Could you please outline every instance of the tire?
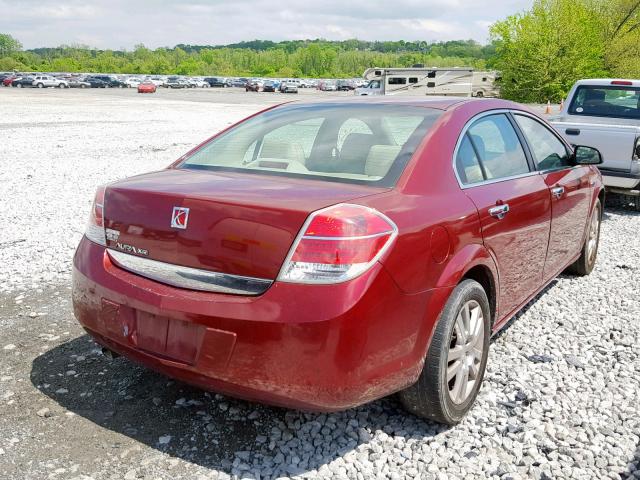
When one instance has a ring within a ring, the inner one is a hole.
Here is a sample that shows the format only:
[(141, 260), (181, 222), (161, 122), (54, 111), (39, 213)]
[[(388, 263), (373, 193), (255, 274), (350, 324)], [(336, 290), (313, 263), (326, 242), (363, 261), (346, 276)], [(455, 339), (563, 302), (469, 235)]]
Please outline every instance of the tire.
[(582, 248), (580, 257), (572, 264), (568, 267), (567, 272), (580, 276), (585, 276), (590, 274), (595, 266), (599, 244), (600, 229), (602, 216), (602, 206), (600, 200), (597, 199), (592, 212), (589, 222), (587, 234), (585, 241)]
[(62, 89), (66, 88), (66, 85), (64, 83), (60, 83), (58, 86), (58, 88)]
[(82, 84), (81, 83), (80, 88), (86, 88), (86, 85)]
[(479, 91), (476, 93), (476, 97), (479, 98), (483, 98), (484, 96), (484, 95), (483, 91)]
[[(417, 416), (448, 425), (454, 425), (460, 422), (473, 405), (483, 380), (488, 354), (491, 325), (490, 305), (485, 292), (481, 285), (473, 280), (465, 280), (456, 286), (444, 307), (437, 322), (422, 371), (417, 382), (399, 393), (400, 400), (405, 409)], [(456, 364), (462, 367), (455, 370), (455, 374), (448, 382), (447, 371)], [(462, 354), (460, 358), (450, 361), (449, 356), (455, 349)], [(475, 333), (469, 339), (467, 336), (472, 328)], [(470, 368), (468, 362), (472, 362)]]
[(22, 84), (17, 84), (16, 87), (19, 88), (23, 88)]
[(37, 88), (44, 88), (44, 85), (41, 83), (39, 83), (35, 86), (37, 86)]

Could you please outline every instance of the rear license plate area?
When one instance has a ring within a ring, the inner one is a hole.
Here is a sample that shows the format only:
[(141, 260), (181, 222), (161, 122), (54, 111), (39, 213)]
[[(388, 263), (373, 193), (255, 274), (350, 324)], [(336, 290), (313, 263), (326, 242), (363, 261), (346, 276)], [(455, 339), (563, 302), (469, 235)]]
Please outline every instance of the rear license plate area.
[(204, 327), (195, 323), (155, 315), (150, 313), (138, 310), (136, 314), (136, 327), (135, 343), (137, 348), (162, 357), (183, 363), (194, 364), (196, 361), (204, 333)]

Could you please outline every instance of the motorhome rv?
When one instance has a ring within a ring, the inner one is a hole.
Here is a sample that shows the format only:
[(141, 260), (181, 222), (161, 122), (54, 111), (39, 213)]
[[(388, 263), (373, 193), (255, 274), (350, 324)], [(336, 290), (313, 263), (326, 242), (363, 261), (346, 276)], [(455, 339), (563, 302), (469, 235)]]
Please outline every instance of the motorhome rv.
[(498, 75), (494, 72), (484, 72), (476, 71), (470, 68), (434, 68), (414, 67), (412, 68), (368, 68), (362, 76), (369, 82), (366, 86), (355, 90), (355, 95), (427, 95), (450, 96), (497, 96), (498, 93), (494, 83)]

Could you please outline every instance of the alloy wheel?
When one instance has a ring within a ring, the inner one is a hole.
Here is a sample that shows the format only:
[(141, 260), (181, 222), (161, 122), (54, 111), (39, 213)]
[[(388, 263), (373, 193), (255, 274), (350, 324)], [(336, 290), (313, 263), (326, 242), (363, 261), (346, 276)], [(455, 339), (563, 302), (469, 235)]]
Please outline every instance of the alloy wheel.
[(596, 256), (599, 237), (600, 210), (597, 206), (592, 215), (589, 228), (589, 233), (587, 247), (587, 259), (590, 266), (595, 260), (595, 256)]
[(480, 368), (483, 356), (484, 344), (484, 316), (480, 304), (474, 300), (469, 300), (462, 307), (458, 313), (451, 336), (447, 360), (446, 380), (451, 401), (456, 404), (461, 404), (465, 402), (473, 391), (476, 383), (481, 375)]

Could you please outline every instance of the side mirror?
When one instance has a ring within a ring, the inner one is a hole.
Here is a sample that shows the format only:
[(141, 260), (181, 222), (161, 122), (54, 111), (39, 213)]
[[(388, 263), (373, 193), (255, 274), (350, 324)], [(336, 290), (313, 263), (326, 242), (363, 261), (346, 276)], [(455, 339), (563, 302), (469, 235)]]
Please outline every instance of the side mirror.
[(584, 146), (576, 146), (574, 152), (573, 158), (576, 165), (595, 165), (602, 164), (603, 162), (601, 154), (598, 150), (592, 147)]

